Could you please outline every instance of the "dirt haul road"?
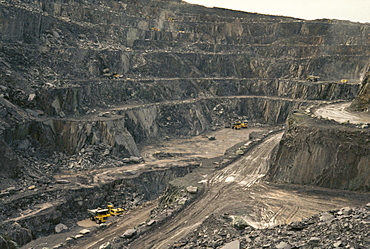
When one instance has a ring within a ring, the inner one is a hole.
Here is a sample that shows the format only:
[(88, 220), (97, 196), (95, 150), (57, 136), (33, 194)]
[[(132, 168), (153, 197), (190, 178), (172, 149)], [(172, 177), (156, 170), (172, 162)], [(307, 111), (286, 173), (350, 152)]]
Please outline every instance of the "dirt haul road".
[(361, 124), (366, 123), (370, 123), (370, 115), (367, 113), (361, 112), (357, 112), (359, 113), (347, 111), (347, 109), (351, 104), (351, 102), (347, 102), (345, 103), (341, 103), (326, 105), (319, 108), (314, 111), (315, 114), (324, 118), (332, 119), (338, 122), (343, 123)]
[(211, 214), (225, 214), (236, 215), (242, 218), (255, 228), (261, 228), (298, 221), (323, 211), (349, 206), (357, 204), (357, 200), (349, 198), (345, 194), (332, 190), (302, 187), (284, 189), (280, 186), (273, 186), (261, 180), (267, 172), (271, 153), (282, 137), (282, 132), (272, 136), (249, 152), (245, 156), (209, 177), (204, 193), (175, 217), (160, 227), (142, 236), (130, 244), (128, 248), (143, 248), (164, 249), (183, 238), (197, 227)]
[(87, 238), (82, 240), (77, 244), (70, 247), (71, 248), (81, 249), (82, 248), (86, 249), (91, 248), (99, 248), (99, 246), (111, 240), (118, 235), (122, 235), (129, 229), (133, 228), (131, 224), (139, 224), (143, 222), (147, 219), (149, 215), (151, 210), (158, 204), (156, 200), (152, 202), (148, 203), (142, 207), (132, 210), (124, 214), (123, 218), (120, 219), (116, 222), (106, 229), (98, 232), (94, 234), (92, 238)]

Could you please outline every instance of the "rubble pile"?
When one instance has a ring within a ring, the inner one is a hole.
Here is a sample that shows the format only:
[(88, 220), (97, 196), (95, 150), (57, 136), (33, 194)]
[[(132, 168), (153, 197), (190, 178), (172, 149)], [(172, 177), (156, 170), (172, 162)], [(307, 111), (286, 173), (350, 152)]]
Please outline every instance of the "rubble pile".
[[(255, 229), (248, 225), (242, 228), (232, 225), (233, 220), (230, 215), (226, 214), (220, 217), (212, 216), (208, 217), (196, 230), (187, 237), (173, 244), (170, 248), (214, 248), (221, 249), (226, 248), (225, 244), (232, 242), (236, 243), (242, 248), (290, 249), (297, 248), (307, 249), (318, 248), (338, 248), (365, 249), (370, 247), (370, 234), (369, 230), (370, 218), (370, 203), (365, 206), (352, 208), (346, 207), (339, 210), (324, 212), (298, 222), (294, 222), (286, 225), (280, 225), (275, 227), (263, 229)], [(232, 248), (240, 248), (238, 247), (229, 247)]]

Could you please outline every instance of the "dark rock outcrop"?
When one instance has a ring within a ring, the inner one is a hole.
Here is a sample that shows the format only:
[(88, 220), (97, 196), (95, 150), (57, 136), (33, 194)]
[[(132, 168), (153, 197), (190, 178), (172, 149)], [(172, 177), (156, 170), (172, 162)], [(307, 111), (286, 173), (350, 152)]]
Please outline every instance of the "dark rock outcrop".
[[(15, 0), (0, 1), (0, 144), (0, 186), (4, 187), (11, 178), (19, 179), (20, 172), (34, 172), (21, 179), (33, 184), (21, 188), (35, 191), (35, 195), (22, 193), (18, 200), (10, 198), (1, 204), (1, 218), (14, 218), (12, 210), (44, 203), (52, 202), (52, 208), (43, 210), (38, 214), (44, 222), (32, 215), (19, 221), (20, 225), (35, 232), (37, 236), (51, 233), (57, 223), (73, 221), (66, 219), (71, 210), (79, 210), (78, 218), (87, 218), (82, 215), (88, 205), (101, 205), (95, 200), (129, 200), (124, 196), (107, 196), (107, 192), (81, 187), (85, 184), (93, 184), (92, 180), (83, 179), (75, 189), (69, 189), (70, 180), (58, 179), (54, 183), (65, 186), (66, 191), (48, 190), (48, 184), (54, 181), (53, 173), (66, 169), (89, 170), (101, 168), (114, 161), (111, 167), (125, 164), (123, 158), (140, 163), (138, 144), (166, 137), (177, 137), (197, 135), (215, 127), (221, 127), (231, 119), (246, 116), (251, 121), (275, 125), (284, 123), (289, 113), (294, 109), (323, 101), (355, 98), (358, 90), (358, 82), (369, 62), (369, 39), (370, 25), (336, 20), (305, 21), (288, 17), (261, 15), (192, 5), (179, 0), (103, 1)], [(368, 189), (368, 180), (361, 178), (359, 173), (365, 171), (368, 160), (365, 149), (353, 143), (346, 143), (338, 149), (334, 145), (326, 155), (345, 152), (354, 147), (356, 152), (344, 160), (343, 169), (352, 172), (341, 180), (327, 180), (332, 171), (322, 166), (323, 178), (303, 181), (319, 183), (323, 186), (357, 189)], [(142, 186), (140, 181), (131, 180), (128, 192), (139, 192), (144, 196), (158, 195), (166, 181), (181, 173), (169, 173), (159, 177), (146, 179), (153, 185), (143, 187), (140, 191), (131, 186)], [(19, 244), (26, 243), (29, 238), (23, 230), (12, 235)], [(292, 143), (300, 146), (306, 140), (321, 150), (320, 144), (303, 137)], [(112, 180), (112, 185), (106, 184), (98, 187), (106, 190), (123, 187)], [(301, 153), (307, 159), (313, 152), (306, 144)], [(305, 79), (311, 74), (320, 76), (320, 82), (309, 82)], [(62, 196), (61, 203), (54, 203), (56, 196)], [(292, 164), (293, 153), (284, 163)], [(38, 195), (37, 188), (42, 188), (44, 195)], [(342, 135), (332, 131), (335, 136), (342, 140)], [(341, 79), (348, 79), (349, 83), (339, 83)], [(78, 201), (70, 199), (79, 194)], [(367, 141), (359, 137), (365, 147)], [(352, 163), (356, 168), (345, 168)], [(314, 135), (320, 138), (323, 132)]]
[(269, 172), (270, 180), (277, 182), (284, 182), (300, 184), (310, 184), (324, 187), (355, 190), (370, 191), (370, 178), (369, 165), (370, 161), (369, 140), (370, 133), (369, 129), (363, 129), (352, 126), (340, 125), (332, 121), (317, 120), (302, 112), (297, 112), (289, 116), (285, 133), (279, 145), (276, 155)]
[[(275, 108), (276, 100), (259, 100), (264, 106), (256, 105), (257, 111), (242, 102), (227, 112), (242, 113), (252, 116), (260, 111), (256, 118), (270, 124), (283, 122), (290, 107), (299, 105), (301, 99), (318, 100), (354, 99), (358, 88), (357, 83), (369, 59), (368, 44), (369, 25), (331, 20), (302, 21), (298, 19), (239, 12), (193, 5), (180, 1), (156, 1), (146, 0), (138, 2), (124, 1), (73, 1), (66, 3), (55, 1), (14, 1), (1, 1), (1, 14), (4, 20), (1, 24), (0, 74), (1, 78), (0, 94), (14, 105), (27, 110), (29, 117), (22, 124), (28, 133), (20, 133), (18, 129), (9, 129), (5, 121), (0, 131), (9, 136), (4, 140), (9, 144), (16, 140), (24, 140), (28, 135), (48, 149), (70, 153), (74, 153), (99, 141), (108, 144), (115, 155), (130, 156), (139, 154), (135, 144), (170, 134), (178, 136), (198, 134), (210, 128), (215, 123), (209, 107), (213, 97), (240, 96), (267, 96), (294, 99), (299, 103)], [(112, 116), (109, 122), (85, 114), (98, 114), (98, 111)], [(319, 75), (323, 81), (317, 82), (306, 82), (306, 76), (313, 73)], [(121, 105), (138, 106), (131, 111), (119, 109)], [(193, 105), (179, 102), (199, 99)], [(0, 114), (2, 119), (8, 113), (1, 107)], [(338, 84), (343, 77), (349, 79), (349, 83)], [(155, 104), (172, 100), (166, 106)], [(114, 116), (123, 115), (124, 119)], [(138, 111), (142, 107), (145, 111)]]
[(0, 139), (0, 156), (1, 154), (0, 167), (1, 177), (4, 178), (9, 177), (15, 179), (21, 176), (22, 172), (24, 168), (19, 158), (14, 152), (4, 141)]
[(363, 112), (369, 112), (370, 102), (370, 71), (366, 72), (365, 76), (361, 84), (361, 87), (357, 97), (352, 103), (349, 109), (354, 111)]

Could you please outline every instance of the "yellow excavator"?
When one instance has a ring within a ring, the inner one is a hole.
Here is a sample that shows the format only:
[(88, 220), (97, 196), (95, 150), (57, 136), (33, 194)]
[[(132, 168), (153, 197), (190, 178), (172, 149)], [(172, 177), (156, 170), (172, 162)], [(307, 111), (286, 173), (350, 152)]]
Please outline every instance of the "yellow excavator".
[(115, 216), (122, 214), (124, 211), (124, 209), (122, 208), (114, 208), (113, 204), (109, 203), (105, 209), (99, 208), (90, 210), (89, 208), (88, 211), (91, 215), (92, 215), (90, 219), (93, 221), (95, 221), (97, 224), (104, 223), (107, 221), (108, 217)]

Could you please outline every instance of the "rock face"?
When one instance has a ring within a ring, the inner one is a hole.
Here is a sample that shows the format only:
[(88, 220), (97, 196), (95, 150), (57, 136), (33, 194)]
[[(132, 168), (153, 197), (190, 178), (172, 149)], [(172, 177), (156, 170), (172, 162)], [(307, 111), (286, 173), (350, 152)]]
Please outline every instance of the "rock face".
[[(3, 218), (13, 218), (12, 210), (39, 204), (51, 202), (53, 207), (42, 212), (43, 224), (38, 217), (30, 216), (21, 221), (19, 225), (29, 227), (38, 236), (54, 232), (55, 225), (62, 222), (71, 227), (64, 219), (73, 208), (85, 212), (87, 205), (101, 205), (95, 200), (128, 200), (126, 196), (108, 196), (99, 192), (96, 197), (90, 193), (99, 187), (70, 189), (70, 180), (57, 179), (58, 187), (69, 190), (62, 193), (53, 190), (40, 197), (36, 191), (40, 188), (47, 190), (55, 172), (66, 170), (92, 170), (100, 168), (121, 166), (127, 162), (141, 162), (139, 145), (146, 142), (166, 138), (197, 135), (214, 128), (221, 127), (232, 119), (246, 116), (251, 122), (275, 125), (284, 123), (290, 112), (294, 109), (329, 100), (349, 100), (355, 98), (359, 88), (358, 81), (366, 70), (370, 56), (369, 41), (370, 25), (333, 20), (306, 21), (287, 17), (270, 16), (197, 6), (179, 0), (103, 1), (14, 0), (0, 2), (0, 176), (0, 188), (7, 189), (10, 182), (20, 184), (20, 172), (33, 172), (21, 180), (38, 179), (38, 183), (23, 188), (29, 192), (17, 200), (5, 198), (0, 204)], [(300, 179), (306, 182), (342, 188), (368, 189), (368, 181), (359, 175), (367, 170), (366, 147), (356, 146), (354, 142), (338, 148), (331, 146), (325, 155), (346, 152), (348, 146), (357, 150), (343, 161), (356, 166), (352, 170), (341, 164), (341, 170), (352, 172), (340, 181), (326, 178), (331, 169), (326, 166), (317, 169), (326, 177), (314, 175), (314, 179)], [(148, 176), (153, 185), (143, 187), (146, 196), (158, 195), (169, 178), (186, 173), (178, 172), (153, 179)], [(125, 184), (112, 181), (111, 185), (102, 183), (101, 189), (121, 188)], [(21, 232), (11, 235), (20, 245), (27, 242), (30, 236), (17, 237)], [(285, 181), (284, 170), (274, 167), (273, 175)], [(311, 149), (306, 147), (299, 153), (310, 162)], [(286, 159), (278, 159), (295, 166), (297, 158), (290, 154)], [(132, 185), (141, 187), (141, 181), (131, 180), (129, 193), (137, 191)], [(312, 74), (320, 76), (320, 82), (310, 82), (305, 79)], [(94, 183), (81, 175), (81, 185)], [(56, 196), (65, 196), (61, 203), (54, 203)], [(310, 141), (318, 151), (325, 148)], [(79, 195), (78, 202), (69, 198)], [(300, 147), (301, 142), (290, 142)], [(333, 131), (339, 140), (343, 137)], [(10, 195), (10, 191), (4, 191), (4, 196)], [(342, 78), (350, 82), (339, 83)], [(328, 159), (329, 165), (337, 165)], [(319, 159), (320, 151), (315, 157)]]
[(287, 121), (287, 125), (285, 133), (279, 145), (276, 157), (269, 172), (270, 179), (277, 182), (284, 182), (300, 184), (310, 184), (331, 188), (370, 191), (370, 173), (369, 168), (370, 158), (369, 141), (370, 131), (352, 126), (339, 125), (334, 122), (314, 119), (302, 112), (296, 112), (289, 117)]
[[(182, 176), (187, 174), (192, 170), (192, 166), (186, 167), (175, 167), (153, 171), (145, 172), (135, 175), (129, 174), (114, 180), (110, 179), (106, 182), (99, 185), (92, 185), (86, 188), (77, 188), (73, 185), (69, 185), (64, 189), (31, 193), (17, 199), (9, 198), (0, 203), (1, 212), (0, 217), (8, 222), (3, 222), (0, 230), (1, 234), (6, 235), (8, 239), (14, 241), (19, 245), (23, 245), (29, 242), (36, 237), (44, 236), (64, 231), (70, 227), (74, 226), (76, 221), (89, 218), (86, 210), (93, 207), (103, 207), (106, 203), (111, 202), (118, 206), (128, 210), (140, 205), (145, 201), (151, 200), (158, 197), (161, 192), (165, 189), (168, 182), (176, 177)], [(16, 222), (12, 219), (17, 217), (18, 213), (14, 212), (15, 207), (36, 206), (47, 206), (42, 212), (26, 216), (20, 219)]]
[[(0, 119), (4, 121), (0, 128), (1, 133), (8, 144), (30, 137), (47, 149), (73, 154), (88, 146), (103, 143), (109, 145), (112, 155), (127, 157), (140, 155), (136, 144), (169, 135), (178, 136), (200, 134), (216, 123), (225, 122), (231, 114), (248, 116), (257, 121), (271, 124), (282, 123), (291, 109), (301, 104), (301, 100), (330, 100), (355, 98), (358, 88), (357, 81), (361, 76), (369, 58), (368, 41), (369, 25), (329, 20), (305, 21), (287, 17), (280, 17), (238, 12), (215, 8), (211, 9), (193, 5), (180, 1), (157, 1), (145, 0), (140, 2), (103, 0), (99, 2), (89, 1), (85, 2), (73, 1), (66, 3), (42, 0), (33, 1), (1, 2), (0, 14), (3, 18), (1, 23), (0, 78)], [(26, 111), (28, 117), (21, 122), (12, 116), (5, 99), (15, 107)], [(307, 82), (306, 76), (313, 73), (321, 77), (319, 82)], [(231, 96), (252, 96), (260, 96), (253, 100), (244, 98), (229, 100)], [(343, 78), (349, 79), (349, 83), (337, 83)], [(218, 116), (212, 114), (214, 109), (218, 112)], [(9, 121), (15, 124), (10, 129)], [(287, 99), (277, 101), (275, 97)]]
[(370, 102), (370, 71), (366, 72), (365, 76), (361, 84), (361, 87), (357, 97), (352, 103), (350, 107), (351, 110), (355, 111), (366, 112), (368, 113), (369, 112)]
[(22, 172), (23, 167), (18, 157), (13, 151), (4, 141), (0, 139), (0, 152), (1, 156), (0, 165), (0, 170), (2, 174), (7, 176), (11, 178), (15, 178), (19, 177)]

